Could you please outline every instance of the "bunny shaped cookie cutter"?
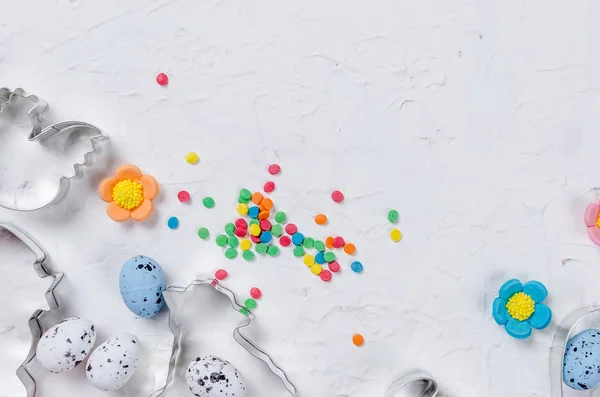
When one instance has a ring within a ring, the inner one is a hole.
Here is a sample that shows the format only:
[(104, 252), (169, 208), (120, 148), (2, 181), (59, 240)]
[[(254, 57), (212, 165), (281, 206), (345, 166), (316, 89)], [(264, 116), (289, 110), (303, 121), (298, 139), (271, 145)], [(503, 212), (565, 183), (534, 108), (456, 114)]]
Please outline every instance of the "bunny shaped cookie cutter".
[(73, 164), (74, 172), (69, 175), (62, 176), (59, 181), (58, 188), (55, 194), (50, 200), (45, 202), (40, 205), (24, 208), (17, 206), (13, 203), (0, 201), (0, 208), (4, 208), (10, 210), (24, 212), (32, 212), (50, 207), (59, 202), (66, 194), (72, 180), (78, 179), (83, 176), (83, 169), (91, 164), (93, 156), (101, 151), (100, 141), (109, 138), (100, 129), (93, 125), (84, 122), (76, 121), (66, 121), (53, 124), (44, 127), (42, 120), (44, 114), (48, 109), (48, 104), (34, 95), (27, 95), (23, 89), (19, 88), (12, 90), (3, 86), (0, 90), (0, 115), (14, 104), (16, 98), (20, 98), (28, 101), (32, 104), (28, 112), (28, 116), (31, 123), (31, 132), (28, 137), (29, 142), (37, 142), (41, 143), (59, 134), (64, 134), (79, 130), (90, 134), (90, 141), (93, 149), (84, 154), (84, 162)]

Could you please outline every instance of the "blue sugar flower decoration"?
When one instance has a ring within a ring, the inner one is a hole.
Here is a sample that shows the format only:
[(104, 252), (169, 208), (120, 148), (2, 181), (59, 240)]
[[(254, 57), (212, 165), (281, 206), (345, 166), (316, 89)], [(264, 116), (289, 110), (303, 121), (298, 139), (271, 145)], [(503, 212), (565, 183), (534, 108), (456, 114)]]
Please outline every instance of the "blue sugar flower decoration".
[(498, 325), (504, 325), (507, 333), (513, 337), (519, 339), (527, 339), (531, 334), (532, 328), (539, 329), (544, 329), (551, 323), (552, 317), (551, 309), (542, 302), (547, 298), (548, 294), (546, 287), (541, 283), (537, 281), (530, 281), (523, 285), (519, 280), (513, 279), (508, 281), (500, 288), (499, 297), (494, 300), (492, 312), (494, 319)]

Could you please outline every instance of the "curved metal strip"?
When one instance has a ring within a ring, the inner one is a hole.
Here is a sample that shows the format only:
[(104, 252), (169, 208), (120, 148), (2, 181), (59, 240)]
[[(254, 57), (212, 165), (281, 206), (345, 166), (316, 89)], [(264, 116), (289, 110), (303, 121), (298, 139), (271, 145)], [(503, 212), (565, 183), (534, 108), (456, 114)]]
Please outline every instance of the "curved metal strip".
[(436, 397), (438, 394), (438, 384), (430, 375), (422, 371), (413, 371), (399, 377), (390, 384), (386, 390), (384, 397), (393, 397), (398, 395), (398, 393), (406, 387), (418, 385), (418, 392), (419, 394), (414, 397)]

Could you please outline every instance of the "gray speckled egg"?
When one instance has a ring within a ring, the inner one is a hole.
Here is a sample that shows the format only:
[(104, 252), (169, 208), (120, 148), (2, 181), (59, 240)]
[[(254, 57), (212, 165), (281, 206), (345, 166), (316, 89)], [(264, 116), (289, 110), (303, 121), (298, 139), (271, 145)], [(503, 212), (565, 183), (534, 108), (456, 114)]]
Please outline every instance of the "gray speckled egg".
[(572, 337), (568, 342), (566, 347), (563, 365), (563, 380), (566, 385), (576, 390), (588, 390), (600, 383), (600, 331), (590, 329), (581, 332)]
[(197, 397), (246, 397), (246, 388), (245, 381), (234, 366), (226, 361), (214, 356), (207, 356), (202, 358), (198, 357), (191, 362), (188, 366), (185, 378), (191, 392)]
[(89, 320), (76, 317), (72, 317), (63, 320), (46, 331), (42, 336), (36, 348), (36, 358), (43, 368), (51, 372), (58, 373), (73, 369), (82, 362), (92, 349), (95, 343), (96, 336), (94, 326)]
[(140, 343), (136, 336), (129, 334), (121, 334), (106, 341), (93, 351), (87, 363), (86, 372), (87, 377), (93, 385), (99, 389), (107, 391), (113, 391), (118, 389), (125, 385), (137, 370), (140, 353)]

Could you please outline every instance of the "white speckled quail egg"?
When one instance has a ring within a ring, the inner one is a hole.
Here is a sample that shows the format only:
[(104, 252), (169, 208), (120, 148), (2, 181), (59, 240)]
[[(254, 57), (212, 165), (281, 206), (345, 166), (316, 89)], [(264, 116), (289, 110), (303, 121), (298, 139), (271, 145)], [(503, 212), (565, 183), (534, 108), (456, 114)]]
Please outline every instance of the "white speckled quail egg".
[(140, 353), (140, 343), (137, 337), (131, 334), (122, 334), (111, 338), (104, 342), (93, 351), (87, 363), (86, 372), (87, 377), (93, 385), (99, 389), (107, 391), (113, 391), (118, 389), (126, 384), (137, 370)]
[(197, 397), (246, 397), (246, 386), (244, 380), (233, 365), (226, 361), (214, 356), (207, 356), (202, 358), (198, 357), (189, 364), (186, 374), (186, 381), (192, 393)]
[(81, 318), (74, 317), (63, 320), (46, 331), (42, 336), (36, 348), (36, 356), (38, 361), (42, 367), (51, 372), (58, 373), (73, 369), (82, 362), (92, 349), (95, 343), (96, 336), (94, 326), (89, 320)]

